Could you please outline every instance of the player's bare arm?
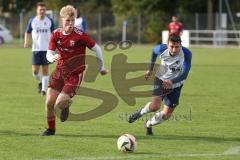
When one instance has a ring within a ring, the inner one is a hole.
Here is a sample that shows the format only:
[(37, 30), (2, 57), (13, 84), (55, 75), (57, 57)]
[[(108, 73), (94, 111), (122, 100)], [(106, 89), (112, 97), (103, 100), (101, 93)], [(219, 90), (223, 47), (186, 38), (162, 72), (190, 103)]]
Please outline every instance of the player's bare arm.
[(151, 76), (152, 74), (152, 72), (154, 68), (155, 63), (158, 56), (158, 54), (156, 54), (153, 50), (150, 63), (148, 67), (148, 69), (145, 73), (144, 76), (147, 81)]
[(29, 33), (25, 32), (24, 41), (24, 48), (28, 48), (29, 47), (29, 43), (30, 35)]

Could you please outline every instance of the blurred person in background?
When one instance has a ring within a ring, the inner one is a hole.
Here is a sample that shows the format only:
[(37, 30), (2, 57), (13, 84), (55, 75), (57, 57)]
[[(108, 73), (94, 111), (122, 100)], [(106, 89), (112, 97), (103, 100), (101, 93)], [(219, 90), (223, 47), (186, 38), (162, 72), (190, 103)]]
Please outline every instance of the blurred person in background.
[(172, 18), (172, 22), (169, 23), (168, 26), (169, 35), (174, 34), (180, 36), (182, 35), (183, 29), (183, 25), (182, 23), (178, 21), (178, 17), (175, 15), (173, 15)]
[[(29, 21), (25, 32), (24, 41), (24, 48), (28, 48), (29, 46), (29, 41), (31, 36), (32, 38), (32, 74), (35, 79), (37, 79), (38, 83), (38, 93), (40, 93), (45, 96), (49, 80), (48, 62), (46, 58), (46, 56), (48, 45), (50, 38), (50, 36), (54, 29), (54, 24), (52, 19), (46, 16), (46, 8), (47, 10), (46, 4), (42, 2), (38, 2), (36, 8), (36, 15), (35, 17), (31, 17)], [(40, 72), (40, 66), (42, 70), (41, 74)]]
[(86, 24), (86, 19), (83, 17), (81, 15), (80, 9), (76, 9), (77, 15), (77, 17), (75, 19), (75, 27), (76, 27), (83, 31), (84, 32), (86, 32), (87, 27)]

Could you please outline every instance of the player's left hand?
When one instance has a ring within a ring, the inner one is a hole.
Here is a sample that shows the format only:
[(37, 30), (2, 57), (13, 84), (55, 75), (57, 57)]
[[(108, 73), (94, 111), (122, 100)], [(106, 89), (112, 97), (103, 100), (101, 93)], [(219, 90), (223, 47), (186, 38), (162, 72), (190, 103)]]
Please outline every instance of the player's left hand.
[(29, 47), (28, 42), (24, 42), (24, 46), (22, 47), (27, 48)]
[(163, 87), (166, 89), (171, 89), (173, 85), (171, 80), (164, 80), (163, 83)]
[(106, 75), (108, 72), (108, 70), (104, 69), (100, 71), (101, 76), (102, 75)]
[(151, 77), (152, 73), (152, 71), (151, 70), (147, 70), (144, 75), (145, 79), (147, 80)]

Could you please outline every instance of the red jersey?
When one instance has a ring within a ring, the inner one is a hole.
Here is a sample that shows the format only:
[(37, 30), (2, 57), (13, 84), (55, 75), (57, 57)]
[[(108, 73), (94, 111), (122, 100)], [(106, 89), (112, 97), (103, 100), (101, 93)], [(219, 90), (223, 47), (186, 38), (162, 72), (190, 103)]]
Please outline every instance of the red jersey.
[(59, 58), (57, 65), (57, 68), (61, 69), (66, 73), (67, 71), (67, 74), (76, 73), (82, 72), (85, 68), (85, 62), (86, 46), (90, 49), (94, 46), (96, 42), (92, 39), (85, 33), (78, 29), (74, 27), (74, 28), (71, 34), (67, 35), (63, 34), (63, 29), (61, 28), (56, 29), (51, 35), (49, 44), (48, 49), (54, 51), (56, 50), (57, 54), (61, 55), (60, 56), (60, 60)]
[(181, 31), (182, 33), (183, 27), (182, 23), (178, 22), (171, 22), (170, 24), (169, 22), (168, 28), (169, 34), (173, 34), (180, 35)]

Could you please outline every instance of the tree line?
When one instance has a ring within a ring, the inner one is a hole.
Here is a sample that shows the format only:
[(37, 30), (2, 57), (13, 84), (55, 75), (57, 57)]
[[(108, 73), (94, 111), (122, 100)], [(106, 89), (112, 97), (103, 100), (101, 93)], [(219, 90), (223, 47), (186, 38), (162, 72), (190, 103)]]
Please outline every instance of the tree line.
[[(139, 16), (145, 17), (146, 28), (144, 30), (145, 33), (149, 35), (151, 40), (159, 40), (153, 37), (160, 37), (160, 28), (166, 28), (166, 24), (169, 20), (171, 15), (180, 15), (180, 19), (184, 21), (188, 21), (188, 19), (184, 19), (184, 15), (190, 14), (201, 13), (207, 13), (207, 23), (208, 29), (213, 29), (212, 18), (215, 12), (219, 12), (220, 2), (222, 6), (221, 11), (226, 13), (226, 2), (228, 2), (232, 12), (238, 12), (240, 7), (240, 1), (236, 0), (190, 0), (192, 1), (186, 0), (67, 0), (41, 0), (46, 3), (49, 9), (59, 11), (60, 8), (65, 5), (70, 4), (75, 7), (80, 9), (82, 13), (86, 14), (91, 13), (106, 13), (111, 14), (116, 17), (122, 17)], [(35, 4), (40, 0), (0, 0), (0, 7), (1, 13), (7, 12), (12, 14), (9, 15), (17, 15), (21, 12), (29, 12), (35, 10)]]

